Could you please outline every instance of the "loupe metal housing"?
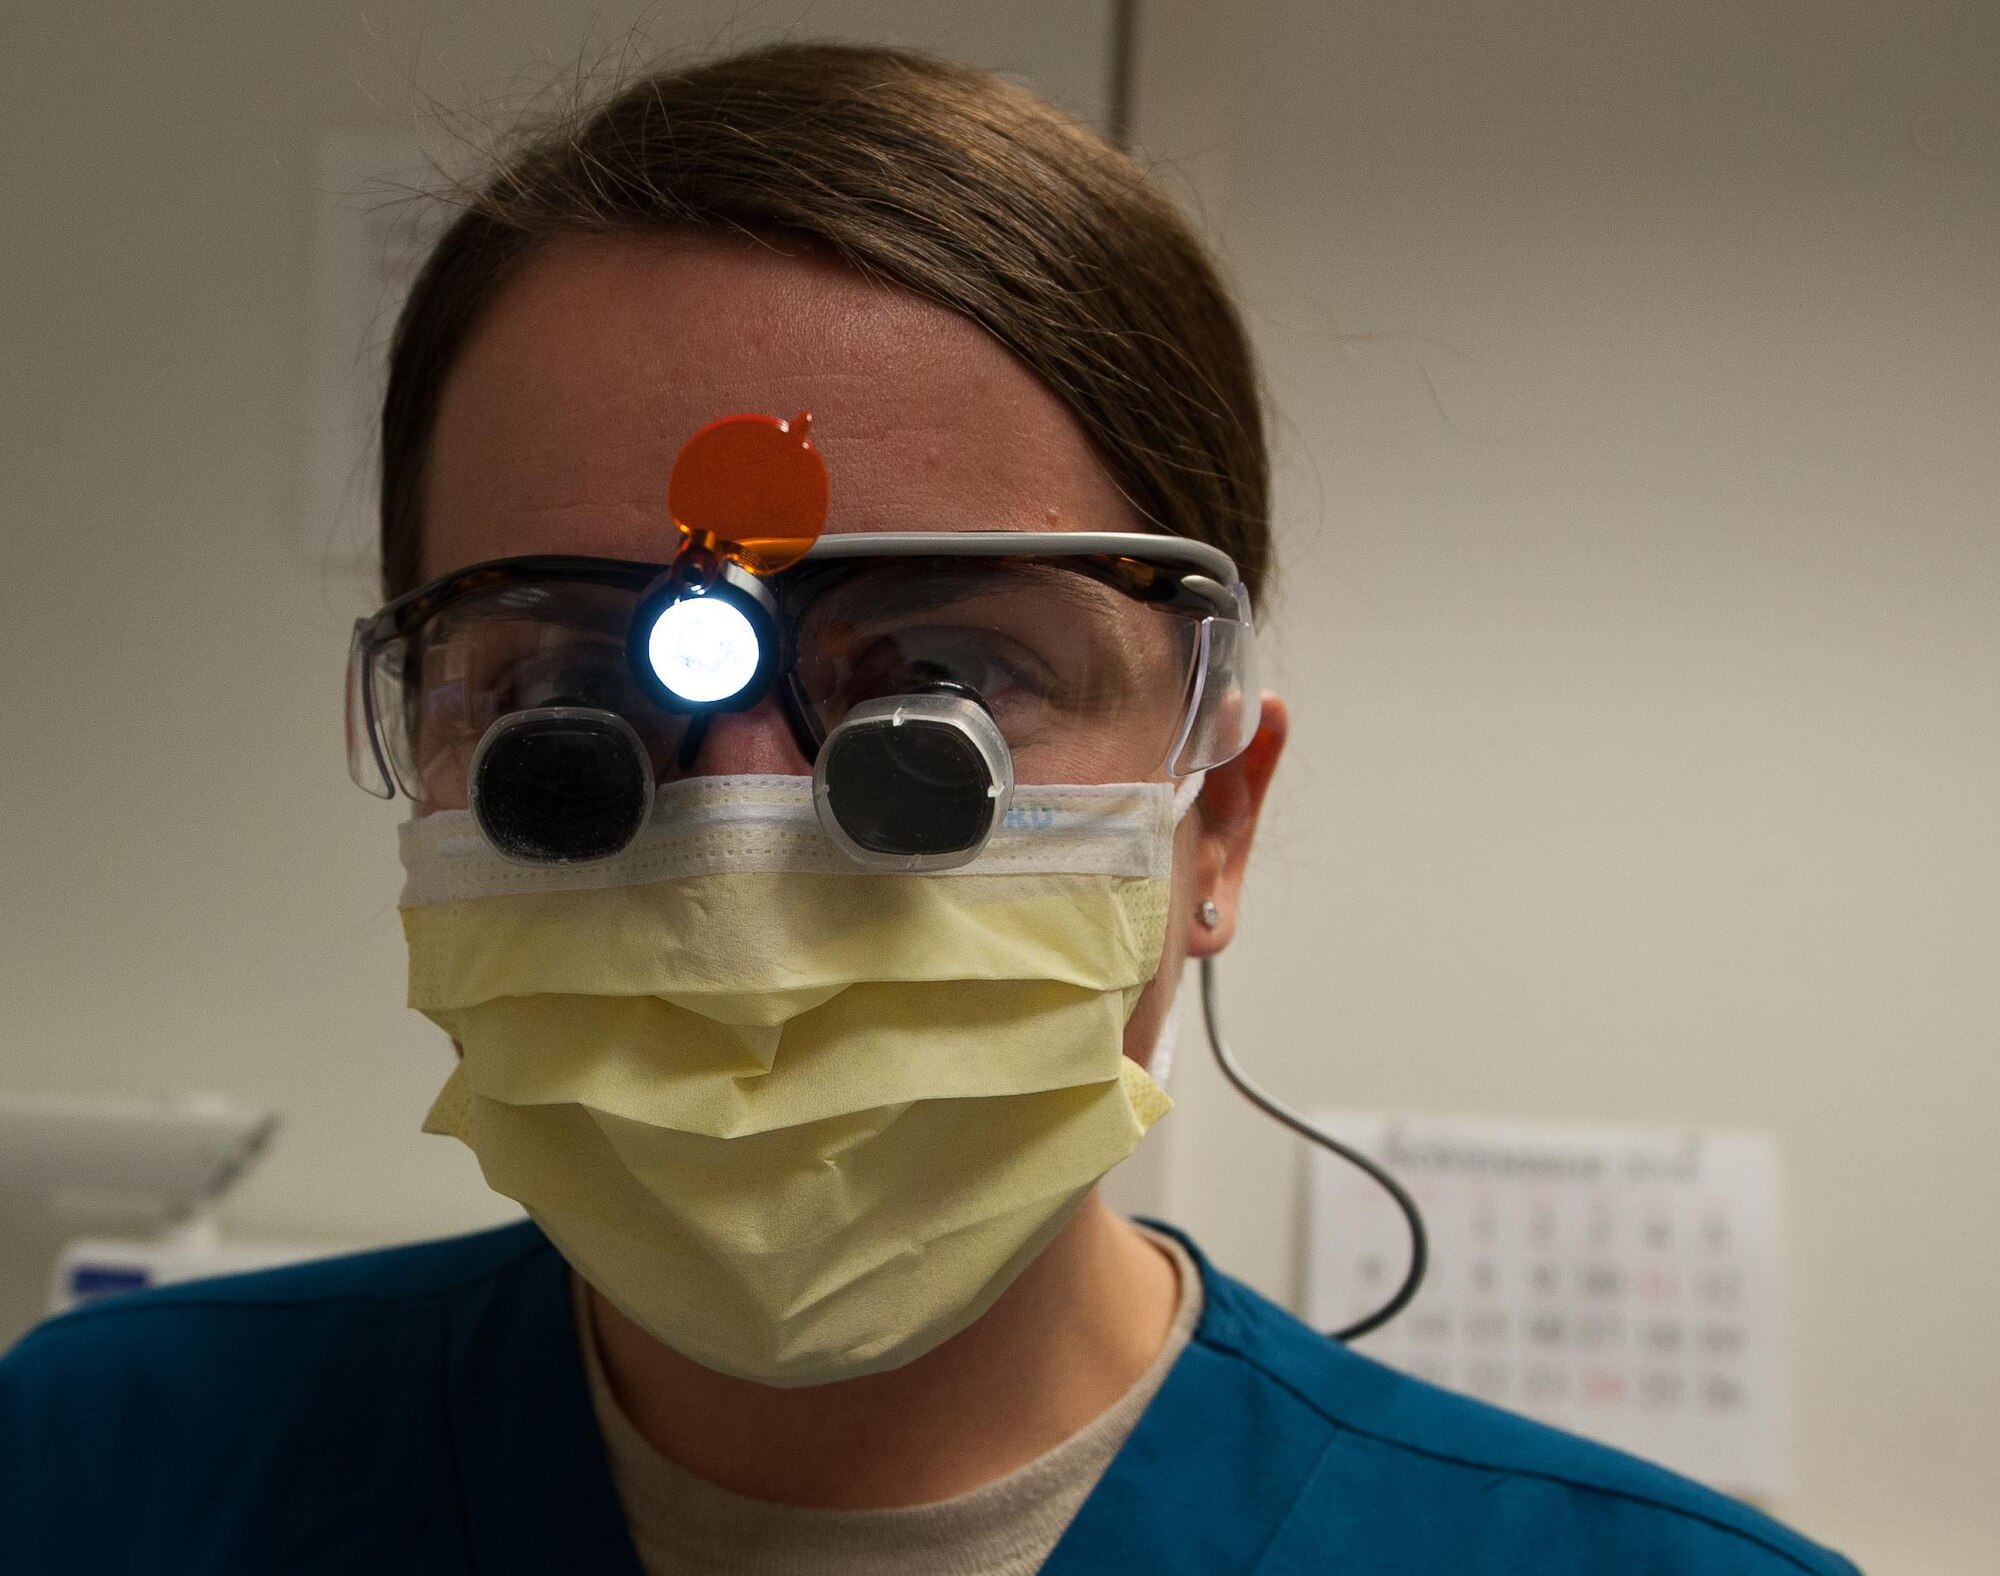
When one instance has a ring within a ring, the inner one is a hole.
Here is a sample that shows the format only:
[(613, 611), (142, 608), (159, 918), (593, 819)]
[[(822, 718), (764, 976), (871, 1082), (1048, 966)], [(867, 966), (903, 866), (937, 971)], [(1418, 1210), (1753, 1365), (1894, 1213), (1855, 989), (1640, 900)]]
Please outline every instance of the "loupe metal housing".
[(1015, 787), (1011, 752), (987, 709), (976, 695), (960, 686), (939, 684), (924, 692), (883, 698), (859, 705), (828, 735), (814, 763), (813, 792), (816, 814), (826, 836), (856, 865), (877, 870), (917, 872), (950, 869), (974, 859), (1004, 819)]
[(597, 861), (624, 851), (642, 831), (651, 813), (655, 775), (646, 749), (631, 724), (611, 711), (559, 705), (510, 714), (495, 721), (475, 749), (468, 775), (468, 807), (491, 847), (508, 859), (529, 864), (562, 864)]

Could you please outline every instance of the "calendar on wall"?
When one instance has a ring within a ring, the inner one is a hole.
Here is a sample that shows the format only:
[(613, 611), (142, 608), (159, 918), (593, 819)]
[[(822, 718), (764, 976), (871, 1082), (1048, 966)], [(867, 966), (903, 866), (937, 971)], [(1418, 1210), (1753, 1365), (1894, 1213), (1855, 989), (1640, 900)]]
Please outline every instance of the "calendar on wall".
[[(1337, 1112), (1314, 1117), (1327, 1131), (1388, 1166), (1420, 1203), (1430, 1236), (1431, 1268), (1417, 1299), (1387, 1326), (1355, 1342), (1356, 1349), (1416, 1376), (1646, 1457), (1723, 1490), (1769, 1503), (1789, 1488), (1786, 1326), (1780, 1162), (1774, 1138), (1762, 1133)], [(1408, 1236), (1400, 1212), (1364, 1174), (1317, 1149), (1308, 1158), (1304, 1270), (1306, 1317), (1322, 1329), (1340, 1328), (1379, 1306), (1400, 1282), (1408, 1263)]]

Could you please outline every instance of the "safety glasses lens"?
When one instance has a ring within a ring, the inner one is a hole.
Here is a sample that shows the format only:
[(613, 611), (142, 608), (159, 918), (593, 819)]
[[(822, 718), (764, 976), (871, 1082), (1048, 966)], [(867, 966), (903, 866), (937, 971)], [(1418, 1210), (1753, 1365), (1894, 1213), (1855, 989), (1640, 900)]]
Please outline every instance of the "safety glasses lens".
[[(828, 565), (779, 588), (787, 687), (814, 734), (825, 738), (857, 705), (902, 694), (945, 693), (973, 696), (989, 711), (1007, 745), (1017, 782), (1113, 782), (1191, 771), (1241, 747), (1249, 637), (1207, 636), (1200, 612), (1137, 599), (1071, 562), (937, 557), (866, 560)], [(353, 713), (404, 790), (424, 808), (463, 808), (473, 754), (496, 720), (527, 710), (560, 706), (608, 712), (631, 723), (661, 780), (680, 774), (690, 716), (659, 705), (633, 674), (630, 637), (643, 589), (551, 579), (486, 585), (452, 599), (408, 632), (371, 648), (356, 670)], [(677, 692), (696, 703), (742, 688), (741, 668), (757, 654), (737, 633), (662, 618), (644, 655), (675, 672)]]
[(383, 647), (376, 658), (377, 718), (385, 723), (390, 760), (405, 791), (425, 808), (463, 808), (472, 755), (492, 725), (502, 717), (539, 708), (566, 707), (606, 711), (631, 723), (659, 774), (665, 775), (677, 752), (687, 719), (657, 706), (642, 692), (631, 670), (626, 641), (638, 598), (633, 590), (553, 582), (488, 589), (453, 601), (408, 635)]
[(1200, 620), (1134, 599), (1070, 566), (1000, 561), (922, 559), (861, 566), (821, 591), (797, 617), (795, 672), (820, 729), (830, 732), (852, 708), (872, 700), (937, 688), (973, 693), (989, 709), (1013, 756), (1016, 779), (1025, 782), (1094, 782), (1150, 777), (1160, 771), (1186, 720)]

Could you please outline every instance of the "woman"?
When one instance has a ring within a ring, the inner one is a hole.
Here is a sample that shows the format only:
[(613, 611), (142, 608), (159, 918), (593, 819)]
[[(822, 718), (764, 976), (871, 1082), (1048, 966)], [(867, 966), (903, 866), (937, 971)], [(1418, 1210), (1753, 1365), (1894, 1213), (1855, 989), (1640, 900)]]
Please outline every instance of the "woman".
[[(1185, 962), (1227, 945), (1257, 815), (1286, 735), (1283, 705), (1256, 692), (1246, 611), (1270, 560), (1262, 418), (1240, 323), (1191, 234), (1123, 158), (1028, 95), (980, 74), (883, 50), (774, 48), (638, 83), (511, 157), (438, 246), (399, 325), (383, 427), (386, 608), (358, 631), (349, 743), (363, 781), (414, 800), (404, 842), (412, 1001), (451, 1033), (463, 1059), (431, 1112), (535, 1224), (109, 1303), (42, 1327), (0, 1367), (0, 1569), (183, 1571), (1841, 1570), (1843, 1563), (1750, 1511), (1625, 1458), (1428, 1388), (1351, 1355), (1208, 1267), (1188, 1242), (1114, 1218), (1092, 1188), (1167, 1104), (1145, 1071)], [(686, 609), (731, 610), (734, 633), (675, 645)]]

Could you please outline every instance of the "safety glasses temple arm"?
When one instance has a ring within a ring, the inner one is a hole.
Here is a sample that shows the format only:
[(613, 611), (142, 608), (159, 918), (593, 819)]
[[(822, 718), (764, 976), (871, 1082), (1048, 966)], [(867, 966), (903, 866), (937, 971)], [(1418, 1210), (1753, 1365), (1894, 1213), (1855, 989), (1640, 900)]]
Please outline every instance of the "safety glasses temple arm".
[(937, 532), (847, 533), (820, 537), (802, 561), (879, 556), (1028, 557), (1111, 555), (1194, 570), (1229, 586), (1241, 579), (1230, 556), (1210, 544), (1162, 533), (1144, 532), (943, 531)]

